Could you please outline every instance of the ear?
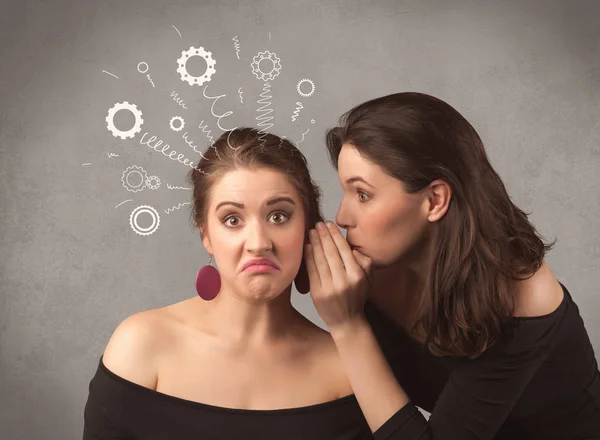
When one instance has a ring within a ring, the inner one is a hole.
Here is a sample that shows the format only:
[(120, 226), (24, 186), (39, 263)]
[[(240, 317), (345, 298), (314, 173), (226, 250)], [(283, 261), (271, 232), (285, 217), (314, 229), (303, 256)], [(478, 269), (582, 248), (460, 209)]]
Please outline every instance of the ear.
[(447, 212), (452, 198), (452, 189), (446, 181), (438, 179), (429, 184), (427, 198), (428, 202), (427, 211), (427, 221), (434, 222), (441, 220)]
[(211, 255), (213, 255), (211, 242), (206, 230), (203, 226), (200, 226), (199, 229), (202, 242), (207, 252)]

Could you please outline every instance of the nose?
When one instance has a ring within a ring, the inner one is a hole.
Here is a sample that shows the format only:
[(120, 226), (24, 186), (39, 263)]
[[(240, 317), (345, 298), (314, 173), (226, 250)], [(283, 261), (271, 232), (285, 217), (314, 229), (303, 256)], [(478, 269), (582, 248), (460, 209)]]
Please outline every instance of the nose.
[(260, 255), (265, 253), (272, 249), (273, 245), (270, 237), (266, 227), (259, 221), (255, 221), (251, 226), (247, 228), (248, 234), (246, 241), (246, 249), (253, 254)]
[(345, 198), (343, 198), (336, 214), (335, 220), (338, 225), (342, 228), (348, 230), (353, 224), (352, 216), (346, 202), (345, 203)]

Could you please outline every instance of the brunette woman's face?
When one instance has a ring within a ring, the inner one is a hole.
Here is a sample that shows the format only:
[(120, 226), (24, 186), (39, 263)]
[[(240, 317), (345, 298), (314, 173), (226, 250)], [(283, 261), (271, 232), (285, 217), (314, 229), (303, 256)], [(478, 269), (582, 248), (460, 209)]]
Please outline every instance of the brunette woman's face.
[(347, 241), (361, 252), (371, 258), (375, 267), (385, 267), (397, 262), (421, 245), (428, 226), (426, 197), (422, 193), (410, 194), (405, 191), (401, 181), (391, 176), (378, 165), (360, 154), (357, 149), (350, 144), (344, 144), (338, 158), (338, 174), (343, 190), (343, 197), (336, 216), (336, 223), (347, 231)]

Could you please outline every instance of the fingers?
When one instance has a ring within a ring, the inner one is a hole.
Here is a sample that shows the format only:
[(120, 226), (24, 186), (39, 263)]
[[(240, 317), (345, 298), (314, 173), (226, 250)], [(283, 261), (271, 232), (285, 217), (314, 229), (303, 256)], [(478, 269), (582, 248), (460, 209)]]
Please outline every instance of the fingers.
[(319, 233), (315, 230), (309, 230), (309, 238), (311, 245), (312, 257), (318, 273), (321, 285), (331, 283), (332, 277), (330, 269), (329, 264), (319, 237)]
[(342, 259), (337, 245), (333, 239), (330, 232), (330, 228), (326, 227), (324, 223), (319, 223), (316, 225), (323, 252), (328, 263), (331, 274), (334, 281), (344, 279), (346, 275), (346, 269)]
[(336, 224), (332, 222), (327, 222), (327, 228), (330, 234), (332, 240), (335, 245), (338, 252), (342, 262), (347, 272), (351, 272), (361, 270), (361, 267), (355, 258), (350, 246), (344, 237)]
[(356, 250), (352, 250), (352, 253), (360, 267), (364, 272), (369, 282), (371, 281), (371, 277), (372, 261), (369, 257), (363, 254)]

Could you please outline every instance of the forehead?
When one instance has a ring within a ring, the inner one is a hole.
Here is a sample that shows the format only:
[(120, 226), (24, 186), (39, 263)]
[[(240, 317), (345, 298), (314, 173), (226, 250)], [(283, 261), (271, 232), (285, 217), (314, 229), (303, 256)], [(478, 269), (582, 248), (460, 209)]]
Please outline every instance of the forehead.
[(211, 204), (213, 205), (223, 200), (236, 201), (241, 203), (254, 201), (259, 202), (270, 198), (275, 195), (286, 195), (297, 201), (299, 197), (296, 189), (287, 176), (283, 173), (276, 170), (265, 168), (257, 168), (253, 169), (239, 169), (228, 172), (218, 179), (211, 189)]
[(359, 176), (365, 179), (371, 179), (372, 180), (384, 177), (387, 173), (377, 164), (360, 154), (356, 147), (350, 144), (344, 144), (341, 149), (338, 159), (338, 172), (341, 178), (344, 180), (348, 178)]

